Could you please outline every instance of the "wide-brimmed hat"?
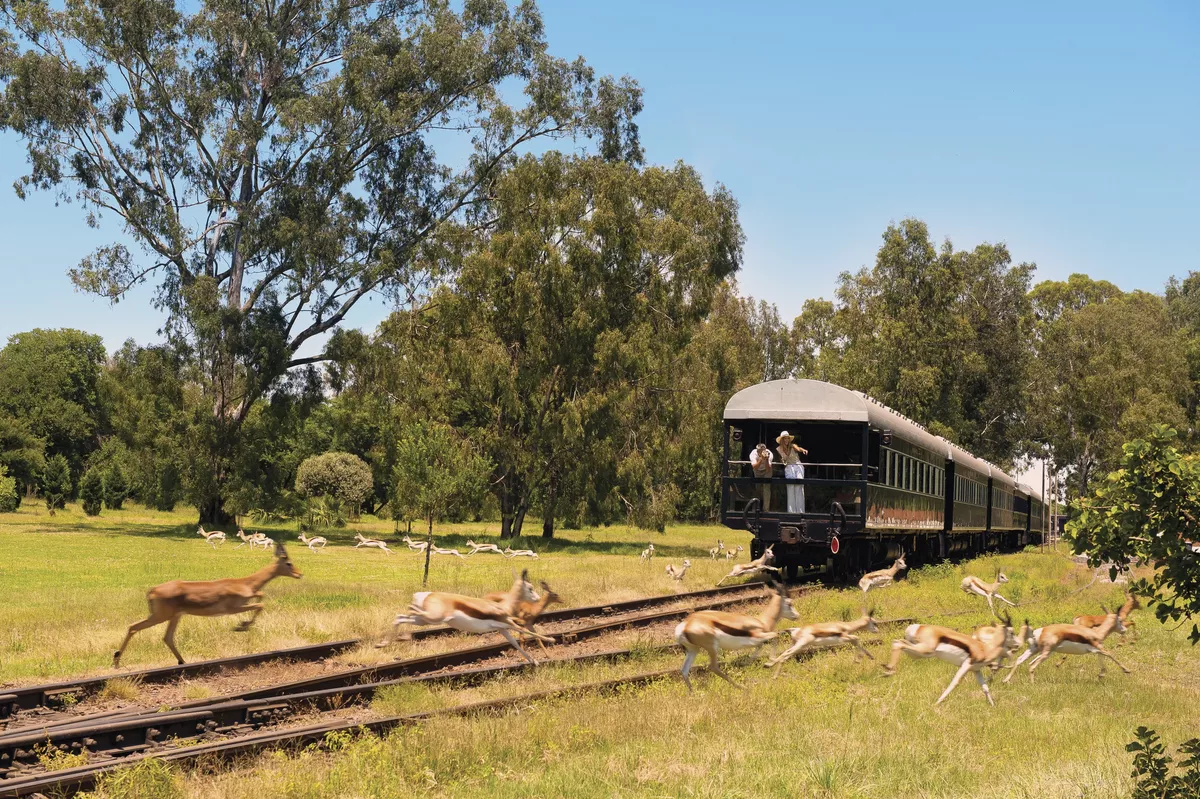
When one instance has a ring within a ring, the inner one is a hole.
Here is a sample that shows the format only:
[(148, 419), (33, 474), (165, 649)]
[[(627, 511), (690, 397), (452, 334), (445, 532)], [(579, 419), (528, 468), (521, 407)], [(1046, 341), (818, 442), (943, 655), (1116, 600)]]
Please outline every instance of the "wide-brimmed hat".
[(785, 430), (780, 433), (780, 434), (776, 439), (776, 443), (780, 444), (784, 443), (785, 438), (789, 442), (794, 440), (795, 437)]

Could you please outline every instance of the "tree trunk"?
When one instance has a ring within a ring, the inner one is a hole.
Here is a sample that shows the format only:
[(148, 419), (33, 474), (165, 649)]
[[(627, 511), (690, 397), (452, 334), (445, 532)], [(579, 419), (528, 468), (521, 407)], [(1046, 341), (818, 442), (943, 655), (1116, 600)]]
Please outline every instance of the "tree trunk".
[(217, 527), (230, 524), (235, 520), (224, 508), (222, 498), (217, 494), (204, 500), (199, 507), (199, 524)]
[(427, 546), (425, 551), (424, 572), (422, 582), (423, 587), (427, 585), (431, 556), (431, 552), (433, 545), (433, 515), (431, 511), (427, 516), (428, 525)]
[(523, 499), (519, 504), (513, 522), (512, 537), (519, 537), (522, 533), (523, 524), (528, 508), (528, 503)]
[(514, 512), (511, 494), (507, 486), (502, 486), (500, 491), (499, 502), (501, 513), (501, 521), (500, 538), (505, 539), (514, 537)]
[(557, 477), (553, 472), (550, 476), (547, 495), (543, 504), (543, 522), (542, 537), (545, 539), (552, 539), (554, 535), (554, 529), (557, 494)]

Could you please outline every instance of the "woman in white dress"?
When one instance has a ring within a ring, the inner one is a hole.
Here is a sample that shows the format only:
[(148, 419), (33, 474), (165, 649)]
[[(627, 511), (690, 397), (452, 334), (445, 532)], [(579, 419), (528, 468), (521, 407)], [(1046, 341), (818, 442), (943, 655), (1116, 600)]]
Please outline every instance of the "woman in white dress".
[[(808, 451), (794, 443), (794, 437), (784, 430), (777, 438), (779, 460), (784, 466), (784, 476), (788, 479), (804, 479), (804, 469), (800, 458), (801, 454), (807, 455)], [(803, 513), (805, 504), (804, 485), (787, 485), (787, 512), (794, 514)]]

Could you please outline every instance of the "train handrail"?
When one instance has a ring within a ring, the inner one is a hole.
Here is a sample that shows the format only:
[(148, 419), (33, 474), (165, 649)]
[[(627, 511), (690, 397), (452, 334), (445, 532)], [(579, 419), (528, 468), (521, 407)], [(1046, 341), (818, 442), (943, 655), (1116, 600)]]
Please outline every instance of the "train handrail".
[[(747, 530), (748, 530), (757, 537), (761, 518), (761, 500), (757, 497), (753, 497), (748, 501), (743, 509), (743, 520)], [(752, 524), (750, 515), (753, 507), (754, 519)]]
[[(829, 526), (830, 536), (833, 537), (840, 535), (843, 531), (847, 522), (847, 515), (843, 507), (839, 501), (833, 501), (829, 515)], [(835, 512), (841, 517), (835, 524), (834, 517)]]

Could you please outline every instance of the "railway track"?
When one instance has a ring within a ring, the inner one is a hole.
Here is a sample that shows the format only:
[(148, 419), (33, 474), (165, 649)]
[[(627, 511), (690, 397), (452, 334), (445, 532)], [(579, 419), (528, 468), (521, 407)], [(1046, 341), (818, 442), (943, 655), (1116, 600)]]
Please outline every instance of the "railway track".
[[(339, 710), (349, 704), (369, 702), (381, 688), (407, 682), (478, 682), (530, 668), (522, 661), (464, 670), (460, 667), (513, 652), (504, 641), (360, 668), (184, 703), (165, 709), (135, 708), (61, 719), (49, 724), (33, 725), (0, 735), (0, 778), (0, 789), (5, 789), (16, 773), (34, 766), (45, 752), (82, 753), (108, 760), (123, 760), (181, 740), (234, 734), (243, 735), (311, 711)], [(583, 641), (623, 629), (646, 626), (683, 617), (694, 610), (723, 607), (762, 597), (761, 590), (743, 588), (737, 592), (699, 592), (709, 600), (684, 607), (617, 618), (573, 629), (548, 633), (558, 645)], [(554, 661), (558, 663), (629, 656), (629, 650), (613, 650)]]
[[(347, 639), (339, 641), (202, 661), (187, 664), (113, 673), (101, 676), (23, 687), (0, 688), (0, 720), (37, 708), (60, 708), (88, 697), (100, 691), (109, 680), (116, 678), (130, 679), (141, 684), (160, 684), (180, 679), (209, 675), (272, 662), (291, 661), (320, 661), (348, 651), (364, 643), (362, 639)], [(757, 584), (751, 583), (683, 593), (550, 611), (541, 616), (540, 623), (552, 623), (596, 616), (613, 615), (676, 602), (735, 595), (757, 589)], [(412, 631), (412, 640), (422, 640), (455, 634), (453, 629), (442, 625)]]
[(43, 794), (66, 795), (93, 787), (104, 774), (148, 757), (155, 757), (169, 763), (186, 763), (201, 760), (222, 760), (271, 748), (292, 747), (323, 742), (330, 733), (364, 730), (379, 733), (441, 717), (478, 715), (525, 706), (533, 702), (583, 693), (602, 694), (622, 687), (642, 685), (675, 675), (676, 669), (665, 669), (609, 680), (562, 688), (546, 690), (425, 712), (391, 716), (369, 721), (343, 721), (322, 723), (293, 729), (264, 731), (230, 740), (206, 742), (154, 752), (141, 751), (122, 758), (59, 771), (23, 776), (0, 781), (0, 798), (21, 797)]

